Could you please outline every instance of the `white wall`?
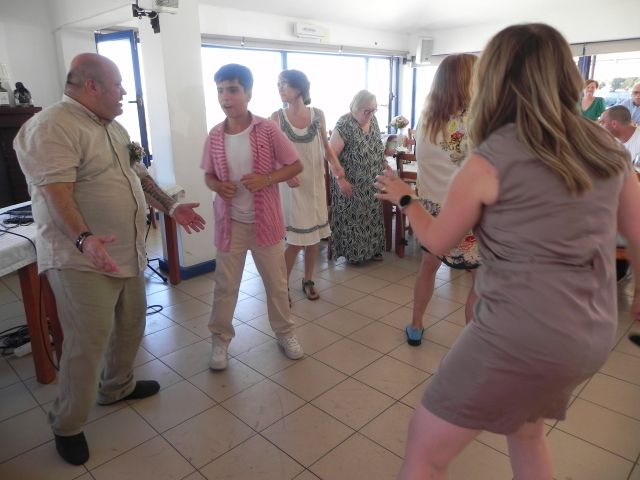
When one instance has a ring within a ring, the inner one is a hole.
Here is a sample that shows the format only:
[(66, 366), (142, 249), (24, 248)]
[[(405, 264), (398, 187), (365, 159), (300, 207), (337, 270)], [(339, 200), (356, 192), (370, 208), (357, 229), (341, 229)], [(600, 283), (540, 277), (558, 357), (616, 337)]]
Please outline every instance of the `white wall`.
[(35, 106), (47, 106), (59, 100), (62, 92), (62, 84), (57, 65), (57, 56), (49, 7), (50, 2), (46, 0), (0, 0), (0, 63), (6, 63), (10, 70), (12, 85), (17, 81), (22, 82), (30, 90)]
[[(604, 1), (600, 10), (596, 11), (580, 8), (580, 3), (570, 2), (558, 2), (552, 11), (542, 11), (537, 15), (510, 20), (477, 25), (469, 27), (453, 28), (421, 32), (422, 36), (434, 38), (434, 55), (464, 52), (480, 52), (492, 36), (502, 29), (514, 23), (543, 22), (547, 23), (560, 31), (570, 43), (579, 43), (640, 38), (640, 24), (638, 20), (638, 0), (627, 0), (616, 4), (615, 9), (610, 9)], [(410, 48), (413, 55), (417, 44), (417, 35), (412, 35)]]
[(299, 19), (255, 12), (243, 11), (200, 4), (200, 24), (202, 33), (276, 40), (281, 41), (306, 41), (300, 39), (293, 34), (293, 24), (297, 21), (303, 21), (319, 25), (328, 29), (329, 35), (322, 43), (374, 49), (407, 51), (409, 44), (409, 35), (355, 28), (348, 25), (323, 22), (310, 19)]

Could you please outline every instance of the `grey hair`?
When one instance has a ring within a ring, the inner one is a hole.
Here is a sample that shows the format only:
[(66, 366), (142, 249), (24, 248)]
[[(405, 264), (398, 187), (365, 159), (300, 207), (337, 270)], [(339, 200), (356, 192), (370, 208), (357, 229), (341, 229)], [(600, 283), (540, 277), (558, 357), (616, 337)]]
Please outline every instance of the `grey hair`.
[(361, 90), (354, 96), (352, 102), (351, 100), (350, 109), (351, 113), (354, 114), (361, 109), (363, 105), (370, 103), (372, 101), (376, 101), (376, 96), (367, 90)]

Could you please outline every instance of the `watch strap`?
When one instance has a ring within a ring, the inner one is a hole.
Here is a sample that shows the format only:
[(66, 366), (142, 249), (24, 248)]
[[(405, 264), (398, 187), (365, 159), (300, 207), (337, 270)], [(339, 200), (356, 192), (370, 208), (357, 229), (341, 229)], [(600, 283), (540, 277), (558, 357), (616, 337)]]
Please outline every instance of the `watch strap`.
[(83, 244), (87, 237), (94, 235), (93, 234), (93, 233), (89, 231), (85, 231), (81, 233), (80, 233), (76, 239), (75, 241), (75, 245), (78, 250), (82, 253), (83, 253)]

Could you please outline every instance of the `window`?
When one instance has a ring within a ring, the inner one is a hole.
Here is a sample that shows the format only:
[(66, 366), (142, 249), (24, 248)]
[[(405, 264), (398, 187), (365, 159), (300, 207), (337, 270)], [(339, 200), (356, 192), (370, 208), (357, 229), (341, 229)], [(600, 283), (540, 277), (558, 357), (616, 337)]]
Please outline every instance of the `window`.
[(436, 65), (420, 66), (416, 69), (415, 96), (415, 116), (414, 129), (421, 115), (425, 100), (431, 88), (438, 66)]
[(631, 88), (636, 83), (640, 82), (640, 51), (599, 54), (595, 56), (593, 72), (593, 78), (599, 82), (599, 89), (595, 94), (604, 98), (607, 107), (614, 105), (630, 97)]
[(122, 79), (122, 86), (127, 92), (123, 99), (123, 114), (118, 117), (118, 122), (122, 124), (128, 132), (132, 141), (139, 142), (148, 153), (152, 151), (147, 135), (147, 129), (146, 112), (144, 108), (143, 95), (144, 78), (142, 78), (138, 53), (140, 47), (133, 31), (127, 30), (110, 33), (96, 33), (95, 38), (98, 53), (111, 59), (118, 66)]
[(324, 111), (328, 130), (332, 129), (340, 116), (348, 112), (352, 98), (358, 91), (367, 88), (377, 97), (378, 107), (377, 117), (381, 130), (385, 131), (389, 118), (390, 77), (391, 61), (390, 57), (378, 57), (362, 55), (345, 55), (322, 53), (308, 53), (242, 48), (205, 46), (202, 49), (202, 54), (207, 123), (209, 129), (224, 119), (224, 115), (219, 106), (213, 76), (222, 65), (230, 63), (240, 63), (250, 68), (254, 76), (254, 85), (252, 98), (249, 109), (258, 116), (268, 117), (275, 111), (283, 106), (276, 86), (278, 75), (284, 68), (300, 70), (306, 74), (311, 84), (310, 92), (313, 105)]

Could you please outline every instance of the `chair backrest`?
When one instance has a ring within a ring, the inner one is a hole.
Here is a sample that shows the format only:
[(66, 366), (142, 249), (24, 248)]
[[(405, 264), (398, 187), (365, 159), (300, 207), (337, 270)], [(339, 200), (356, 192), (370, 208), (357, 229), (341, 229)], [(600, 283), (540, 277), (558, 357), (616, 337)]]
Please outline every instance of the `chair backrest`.
[(408, 164), (416, 162), (416, 158), (414, 153), (400, 152), (395, 154), (397, 170), (397, 175), (406, 182), (411, 183), (415, 183), (417, 180), (417, 171), (411, 168), (411, 172), (404, 168)]

